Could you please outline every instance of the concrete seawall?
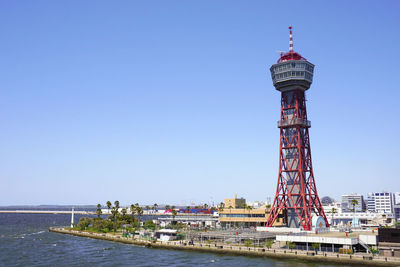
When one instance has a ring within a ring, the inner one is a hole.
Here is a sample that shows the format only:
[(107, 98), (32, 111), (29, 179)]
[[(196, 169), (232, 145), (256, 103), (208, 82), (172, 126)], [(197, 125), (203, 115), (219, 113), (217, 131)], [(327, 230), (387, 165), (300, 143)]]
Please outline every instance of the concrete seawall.
[(281, 259), (295, 259), (303, 261), (322, 262), (328, 262), (342, 265), (347, 264), (360, 266), (400, 266), (400, 258), (396, 258), (374, 257), (358, 255), (350, 255), (330, 253), (321, 253), (316, 255), (312, 252), (300, 251), (293, 251), (281, 249), (277, 250), (271, 249), (270, 250), (262, 248), (256, 247), (234, 246), (225, 244), (221, 245), (196, 243), (193, 245), (189, 245), (182, 241), (156, 242), (134, 239), (111, 234), (97, 233), (92, 233), (61, 228), (50, 228), (49, 231), (58, 233), (91, 238), (148, 247), (148, 248), (169, 249), (212, 253), (233, 255), (263, 257)]

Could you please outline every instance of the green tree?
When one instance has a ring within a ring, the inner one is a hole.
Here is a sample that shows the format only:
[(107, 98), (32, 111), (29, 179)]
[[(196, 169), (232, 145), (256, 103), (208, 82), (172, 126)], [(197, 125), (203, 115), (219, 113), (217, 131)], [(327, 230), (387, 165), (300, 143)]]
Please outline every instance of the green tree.
[(165, 205), (165, 209), (168, 210), (170, 209), (170, 205), (166, 204), (168, 205)]
[(224, 209), (224, 203), (222, 202), (220, 202), (218, 209), (221, 213)]
[(355, 211), (355, 206), (358, 205), (358, 200), (354, 199), (351, 201), (351, 203), (353, 207), (354, 213)]
[(150, 206), (148, 205), (146, 205), (145, 208), (148, 212), (150, 210)]
[(265, 246), (269, 249), (271, 248), (273, 244), (273, 240), (268, 240), (265, 242)]
[(83, 217), (81, 218), (80, 219), (78, 223), (77, 226), (80, 230), (86, 230), (88, 226), (89, 227), (92, 223), (92, 219), (88, 217)]
[(287, 242), (287, 245), (290, 250), (294, 250), (292, 249), (295, 248), (296, 244), (293, 242)]
[(104, 221), (100, 218), (95, 218), (94, 220), (93, 218), (93, 223), (94, 229), (95, 227), (97, 231), (100, 232), (101, 232), (104, 227), (105, 229), (105, 221)]
[(113, 223), (114, 233), (116, 232), (118, 220), (118, 213), (119, 215), (118, 209), (117, 207), (113, 207), (111, 211), (112, 215), (112, 219)]
[(158, 204), (156, 202), (154, 205), (153, 203), (154, 210), (157, 211)]
[(331, 225), (335, 224), (333, 222), (334, 214), (337, 213), (337, 209), (333, 207), (330, 212), (331, 214)]
[(112, 230), (113, 230), (114, 226), (114, 223), (112, 221), (108, 220), (107, 220), (105, 221), (104, 222), (104, 227), (107, 231), (108, 232)]
[(379, 249), (375, 248), (372, 248), (371, 246), (370, 251), (372, 254), (374, 256), (379, 254)]
[(250, 211), (254, 208), (251, 206), (247, 206), (246, 208), (250, 214)]
[(101, 205), (102, 204), (97, 204), (97, 208), (96, 213), (98, 217), (99, 218), (100, 218), (102, 214)]
[(123, 217), (125, 217), (125, 216), (127, 213), (127, 209), (126, 208), (122, 208), (121, 211)]
[(120, 206), (120, 204), (118, 200), (117, 199), (114, 203), (115, 208), (118, 210), (120, 208), (119, 204)]
[(110, 201), (107, 201), (106, 205), (108, 209), (108, 213), (110, 213), (110, 211), (112, 204)]
[(152, 220), (149, 220), (144, 223), (144, 228), (147, 229), (155, 230), (156, 225), (154, 223)]
[(320, 244), (318, 243), (312, 243), (312, 246), (316, 253), (317, 253), (318, 249), (320, 248)]
[(138, 206), (137, 205), (136, 210), (137, 215), (143, 215), (143, 211), (142, 207)]
[(173, 221), (175, 221), (175, 216), (177, 215), (177, 211), (174, 209), (173, 208), (171, 212), (172, 212)]
[(246, 240), (244, 243), (246, 247), (250, 247), (252, 245), (252, 241), (250, 240)]
[(354, 198), (351, 202), (352, 206), (353, 206), (353, 210), (354, 220), (355, 222), (355, 218), (356, 214), (355, 216), (356, 209), (355, 211), (355, 206), (358, 205), (358, 201), (355, 199)]

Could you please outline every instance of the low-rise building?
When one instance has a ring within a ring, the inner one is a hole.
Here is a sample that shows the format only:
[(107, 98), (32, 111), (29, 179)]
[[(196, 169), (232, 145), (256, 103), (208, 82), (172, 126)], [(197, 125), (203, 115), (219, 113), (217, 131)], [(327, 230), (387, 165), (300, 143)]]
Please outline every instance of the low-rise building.
[(396, 228), (379, 228), (379, 235), (378, 239), (379, 243), (379, 252), (381, 256), (392, 257), (400, 257), (400, 229)]
[[(265, 226), (267, 222), (270, 210), (265, 208), (255, 209), (229, 209), (225, 208), (225, 209), (219, 211), (219, 221), (222, 228), (231, 228), (242, 227), (246, 228), (250, 227)], [(285, 224), (284, 218), (283, 214), (280, 214), (273, 226), (281, 226)]]

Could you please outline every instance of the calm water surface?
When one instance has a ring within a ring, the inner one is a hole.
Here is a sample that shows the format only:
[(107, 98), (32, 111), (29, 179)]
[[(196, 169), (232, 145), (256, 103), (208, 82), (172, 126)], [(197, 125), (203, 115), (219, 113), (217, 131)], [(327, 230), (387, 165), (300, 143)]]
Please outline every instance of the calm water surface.
[[(57, 214), (0, 214), (0, 266), (216, 266), (279, 266), (283, 267), (290, 266), (318, 267), (339, 266), (335, 265), (304, 263), (292, 260), (284, 261), (271, 259), (233, 256), (219, 255), (207, 253), (186, 252), (160, 249), (150, 249), (131, 245), (52, 233), (48, 232), (48, 228), (52, 226), (64, 226), (69, 224), (71, 215)], [(79, 220), (80, 215), (75, 215), (75, 219)]]

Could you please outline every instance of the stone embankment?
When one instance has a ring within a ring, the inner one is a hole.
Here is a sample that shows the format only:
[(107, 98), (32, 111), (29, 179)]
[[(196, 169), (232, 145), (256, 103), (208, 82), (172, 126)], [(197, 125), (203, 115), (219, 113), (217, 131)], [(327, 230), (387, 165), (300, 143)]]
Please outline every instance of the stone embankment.
[(327, 262), (339, 264), (347, 264), (361, 266), (400, 266), (400, 258), (388, 257), (383, 257), (377, 256), (373, 257), (369, 255), (351, 255), (332, 253), (319, 252), (318, 255), (310, 251), (303, 251), (284, 249), (269, 249), (257, 247), (251, 247), (231, 245), (218, 243), (219, 244), (212, 244), (198, 243), (190, 244), (185, 241), (156, 241), (158, 242), (130, 238), (112, 234), (85, 232), (62, 228), (49, 228), (49, 231), (58, 233), (104, 240), (136, 245), (151, 248), (169, 249), (224, 254), (275, 258), (286, 259), (295, 259), (303, 261), (323, 262)]

